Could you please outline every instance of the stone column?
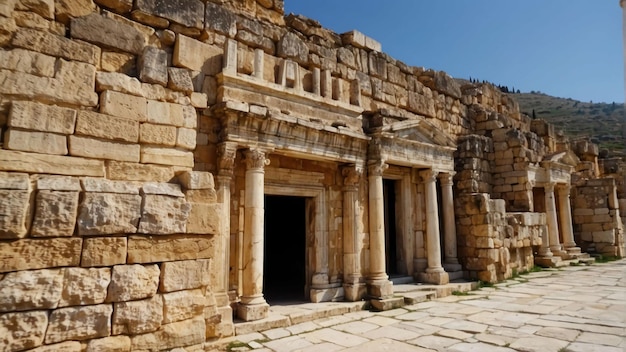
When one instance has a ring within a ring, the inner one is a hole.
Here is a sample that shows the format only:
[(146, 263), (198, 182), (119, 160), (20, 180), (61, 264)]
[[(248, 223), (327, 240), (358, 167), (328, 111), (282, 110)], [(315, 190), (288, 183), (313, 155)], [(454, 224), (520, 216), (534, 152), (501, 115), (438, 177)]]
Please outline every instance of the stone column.
[(550, 249), (553, 255), (559, 256), (563, 253), (559, 238), (559, 233), (558, 218), (557, 214), (555, 198), (554, 193), (555, 183), (550, 183), (544, 186), (545, 194), (546, 217), (548, 229), (548, 235), (549, 239)]
[(383, 173), (389, 166), (381, 160), (369, 163), (368, 168), (369, 198), (369, 222), (370, 244), (370, 273), (368, 279), (368, 295), (374, 298), (385, 298), (391, 296), (393, 292), (392, 284), (388, 279), (386, 272), (385, 255), (385, 237), (384, 216)]
[(244, 211), (245, 215), (243, 253), (243, 287), (241, 300), (237, 310), (239, 317), (245, 321), (259, 320), (267, 317), (270, 308), (263, 296), (264, 237), (264, 167), (269, 163), (264, 152), (257, 149), (250, 149), (245, 152), (246, 171), (245, 178), (245, 200)]
[(576, 245), (573, 232), (570, 198), (571, 187), (568, 185), (563, 185), (558, 187), (557, 192), (559, 201), (560, 221), (561, 229), (563, 236), (563, 248), (570, 254), (580, 253), (580, 248)]
[(453, 188), (453, 180), (454, 172), (450, 172), (439, 175), (442, 191), (442, 197), (441, 197), (444, 223), (444, 265), (447, 271), (460, 271), (461, 267), (458, 260), (457, 253), (457, 248), (456, 227), (454, 207)]
[(424, 181), (425, 197), (426, 215), (427, 249), (428, 267), (425, 272), (420, 274), (421, 281), (440, 285), (449, 283), (449, 277), (443, 268), (441, 262), (440, 234), (436, 182), (438, 172), (431, 170), (426, 170), (419, 173)]
[(361, 273), (360, 257), (361, 251), (361, 235), (362, 227), (359, 222), (360, 218), (359, 213), (359, 184), (363, 172), (362, 168), (354, 165), (343, 167), (342, 174), (344, 176), (343, 197), (343, 254), (344, 274), (343, 283), (345, 298), (348, 301), (359, 301), (365, 296), (365, 285)]

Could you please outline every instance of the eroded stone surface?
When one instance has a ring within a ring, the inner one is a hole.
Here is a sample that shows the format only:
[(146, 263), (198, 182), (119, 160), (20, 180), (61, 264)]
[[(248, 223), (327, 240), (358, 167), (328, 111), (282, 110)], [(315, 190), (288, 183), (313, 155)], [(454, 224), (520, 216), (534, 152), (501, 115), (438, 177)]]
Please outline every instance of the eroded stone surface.
[(107, 296), (107, 289), (111, 280), (111, 268), (92, 268), (88, 269), (78, 268), (65, 268), (64, 283), (61, 298), (59, 302), (59, 307), (86, 305), (93, 305), (103, 303)]
[(169, 234), (184, 233), (188, 216), (190, 211), (190, 205), (181, 198), (168, 196), (148, 194), (144, 196), (144, 202), (138, 232), (149, 234)]
[(24, 311), (38, 309), (53, 309), (57, 307), (63, 291), (64, 273), (64, 269), (47, 269), (43, 270), (21, 271), (6, 274), (0, 282), (0, 312)]
[(108, 288), (107, 302), (119, 302), (142, 299), (155, 296), (159, 282), (160, 269), (158, 265), (117, 265), (113, 267), (112, 273), (111, 282)]
[(209, 285), (211, 260), (206, 259), (201, 259), (197, 260), (182, 261), (168, 262), (162, 263), (160, 289), (163, 292), (168, 292), (193, 289)]
[(46, 334), (45, 343), (48, 344), (70, 340), (86, 340), (96, 338), (109, 336), (111, 332), (111, 316), (114, 308), (109, 304), (103, 304), (97, 305), (78, 307), (61, 308), (53, 311), (50, 316), (48, 328)]
[(2, 342), (4, 350), (9, 351), (18, 351), (33, 348), (42, 345), (48, 323), (48, 315), (46, 311), (30, 311), (32, 312), (14, 313), (9, 313), (0, 315), (0, 342)]
[(161, 295), (156, 295), (147, 299), (137, 301), (114, 303), (113, 328), (112, 332), (114, 335), (123, 334), (131, 335), (142, 334), (155, 331), (160, 327), (163, 320), (164, 310), (163, 299)]
[(43, 190), (37, 192), (35, 214), (31, 231), (31, 235), (35, 237), (53, 237), (72, 236), (74, 232), (78, 206), (79, 192), (47, 191)]
[(131, 233), (136, 233), (139, 223), (141, 203), (142, 201), (141, 196), (137, 195), (105, 193), (91, 193), (85, 193), (82, 203), (79, 208), (78, 225), (78, 233), (83, 236), (86, 235), (99, 235)]

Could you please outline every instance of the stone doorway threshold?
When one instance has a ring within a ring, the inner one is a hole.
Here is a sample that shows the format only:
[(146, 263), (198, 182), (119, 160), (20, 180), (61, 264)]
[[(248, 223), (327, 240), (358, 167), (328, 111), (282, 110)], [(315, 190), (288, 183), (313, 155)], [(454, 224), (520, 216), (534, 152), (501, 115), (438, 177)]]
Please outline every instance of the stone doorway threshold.
[[(315, 303), (290, 301), (292, 302), (277, 302), (270, 305), (268, 317), (262, 320), (246, 322), (238, 320), (234, 321), (235, 335), (241, 335), (278, 328), (282, 328), (318, 319), (331, 317), (364, 310), (370, 309), (370, 301), (348, 302), (327, 302)], [(404, 300), (404, 305), (410, 305), (451, 295), (454, 291), (465, 292), (478, 289), (478, 282), (459, 281), (443, 285), (434, 285), (415, 283), (411, 283), (394, 285), (394, 296)]]

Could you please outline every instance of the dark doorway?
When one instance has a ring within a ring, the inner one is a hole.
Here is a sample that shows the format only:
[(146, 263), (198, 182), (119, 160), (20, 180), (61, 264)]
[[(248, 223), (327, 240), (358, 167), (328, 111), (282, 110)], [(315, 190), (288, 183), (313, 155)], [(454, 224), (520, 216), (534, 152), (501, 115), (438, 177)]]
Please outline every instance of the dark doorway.
[(305, 300), (306, 226), (305, 206), (306, 198), (298, 197), (265, 195), (265, 221), (264, 268), (264, 296), (270, 304), (282, 301), (300, 301)]
[(385, 253), (387, 273), (391, 277), (400, 275), (401, 274), (398, 269), (398, 262), (401, 257), (398, 252), (398, 238), (396, 220), (396, 181), (392, 180), (383, 180), (384, 212), (385, 236)]

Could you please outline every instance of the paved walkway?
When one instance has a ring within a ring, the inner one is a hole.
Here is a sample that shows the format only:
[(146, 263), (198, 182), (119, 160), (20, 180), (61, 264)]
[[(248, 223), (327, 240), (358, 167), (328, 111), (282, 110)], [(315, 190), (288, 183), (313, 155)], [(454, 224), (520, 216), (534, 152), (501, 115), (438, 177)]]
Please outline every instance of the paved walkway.
[(626, 259), (615, 262), (585, 266), (575, 266), (530, 273), (494, 286), (471, 292), (467, 295), (454, 295), (385, 312), (358, 311), (275, 329), (235, 336), (229, 347), (231, 351), (281, 352), (386, 351), (400, 352), (407, 351), (497, 352), (514, 351), (561, 352), (626, 352)]

